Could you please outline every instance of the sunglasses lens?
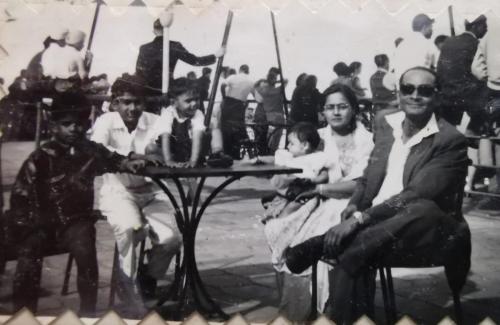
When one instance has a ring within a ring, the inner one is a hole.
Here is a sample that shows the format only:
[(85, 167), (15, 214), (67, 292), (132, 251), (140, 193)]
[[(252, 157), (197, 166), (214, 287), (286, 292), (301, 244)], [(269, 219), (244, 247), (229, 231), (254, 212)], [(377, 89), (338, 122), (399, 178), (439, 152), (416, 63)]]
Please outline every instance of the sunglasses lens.
[(426, 85), (422, 85), (418, 87), (418, 94), (424, 97), (430, 97), (434, 94), (435, 90), (436, 89), (432, 86)]
[(400, 90), (403, 95), (412, 95), (415, 90), (415, 86), (413, 85), (405, 84), (401, 84), (400, 86)]

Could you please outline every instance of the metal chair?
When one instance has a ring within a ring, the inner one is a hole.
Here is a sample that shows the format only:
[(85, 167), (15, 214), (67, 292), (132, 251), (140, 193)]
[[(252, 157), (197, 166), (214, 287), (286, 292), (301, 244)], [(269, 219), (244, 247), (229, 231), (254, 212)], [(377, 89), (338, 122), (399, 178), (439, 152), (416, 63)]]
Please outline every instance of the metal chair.
[[(391, 269), (393, 267), (418, 268), (418, 266), (407, 265), (394, 263), (390, 266), (382, 266), (378, 268), (383, 299), (385, 316), (387, 324), (395, 324), (397, 321), (397, 313), (395, 297), (394, 287)], [(461, 286), (454, 285), (454, 281), (450, 281), (449, 272), (444, 265), (423, 265), (419, 268), (436, 267), (444, 266), (447, 279), (451, 290), (454, 303), (454, 310), (457, 324), (463, 324), (463, 315), (460, 298)], [(312, 276), (311, 280), (312, 286), (311, 311), (309, 318), (311, 320), (317, 319), (318, 315), (316, 306), (317, 304), (317, 264), (312, 265)]]

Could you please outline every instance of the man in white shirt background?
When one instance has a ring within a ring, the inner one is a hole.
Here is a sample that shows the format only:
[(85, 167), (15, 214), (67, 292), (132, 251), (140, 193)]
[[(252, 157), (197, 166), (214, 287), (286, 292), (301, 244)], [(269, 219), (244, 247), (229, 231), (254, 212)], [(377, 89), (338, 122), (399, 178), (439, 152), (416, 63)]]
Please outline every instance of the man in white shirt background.
[(437, 50), (431, 38), (433, 33), (433, 26), (434, 20), (425, 14), (417, 14), (412, 21), (412, 28), (413, 32), (405, 36), (403, 40), (398, 45), (395, 50), (394, 58), (390, 61), (394, 72), (393, 74), (387, 74), (384, 80), (384, 85), (391, 90), (396, 89), (399, 78), (403, 72), (413, 67), (419, 66), (434, 69), (437, 63)]
[(247, 105), (247, 100), (248, 96), (254, 89), (254, 82), (249, 76), (249, 66), (245, 64), (240, 66), (239, 73), (231, 76), (224, 80), (224, 84), (220, 87), (224, 97), (221, 107), (221, 127), (223, 138), (224, 152), (235, 159), (239, 159), (239, 150), (240, 142), (247, 137), (245, 126), (245, 112)]

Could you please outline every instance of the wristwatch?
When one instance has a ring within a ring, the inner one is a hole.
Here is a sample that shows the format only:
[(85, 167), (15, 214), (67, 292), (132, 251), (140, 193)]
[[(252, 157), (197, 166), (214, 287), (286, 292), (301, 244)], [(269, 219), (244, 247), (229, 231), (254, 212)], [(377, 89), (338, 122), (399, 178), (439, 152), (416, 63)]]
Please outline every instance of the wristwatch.
[(364, 223), (363, 214), (362, 212), (358, 211), (355, 212), (351, 215), (356, 219), (358, 223), (362, 225)]

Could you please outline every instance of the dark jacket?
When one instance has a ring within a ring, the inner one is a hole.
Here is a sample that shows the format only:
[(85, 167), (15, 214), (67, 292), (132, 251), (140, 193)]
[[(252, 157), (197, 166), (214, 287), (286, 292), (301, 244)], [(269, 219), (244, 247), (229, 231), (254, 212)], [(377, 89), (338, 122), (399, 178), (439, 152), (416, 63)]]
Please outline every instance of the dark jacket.
[(395, 91), (392, 91), (386, 88), (383, 84), (383, 79), (387, 72), (380, 70), (378, 70), (371, 76), (370, 81), (370, 86), (372, 94), (372, 98), (373, 104), (378, 105), (385, 105), (396, 99)]
[[(136, 74), (140, 76), (146, 80), (148, 86), (155, 88), (155, 93), (161, 93), (162, 83), (162, 77), (163, 41), (163, 36), (158, 36), (151, 42), (141, 46), (139, 52), (136, 65)], [(212, 64), (216, 62), (216, 58), (214, 55), (200, 56), (196, 56), (185, 49), (181, 43), (176, 41), (170, 41), (169, 54), (169, 84), (171, 85), (173, 78), (173, 73), (178, 60), (180, 60), (188, 64), (196, 66), (203, 66)]]
[(113, 173), (119, 171), (120, 166), (126, 157), (110, 151), (102, 145), (86, 140), (74, 147), (74, 153), (62, 146), (57, 141), (49, 141), (33, 152), (22, 165), (12, 189), (10, 201), (10, 213), (8, 214), (7, 227), (10, 236), (21, 237), (36, 229), (50, 229), (63, 227), (80, 218), (89, 218), (93, 209), (94, 190), (93, 185), (94, 177), (109, 172)]
[(404, 188), (402, 192), (375, 206), (372, 206), (372, 201), (379, 192), (386, 175), (387, 162), (394, 140), (392, 127), (388, 123), (382, 113), (375, 122), (375, 145), (363, 177), (358, 180), (357, 187), (349, 203), (354, 204), (362, 211), (366, 211), (377, 222), (392, 217), (404, 209), (410, 202), (420, 199), (427, 199), (435, 202), (441, 210), (459, 220), (463, 219), (460, 202), (457, 198), (457, 193), (462, 193), (469, 160), (467, 154), (467, 139), (451, 125), (443, 119), (438, 120), (439, 132), (425, 138), (418, 144), (412, 147), (404, 167), (403, 182)]
[(443, 44), (437, 66), (437, 72), (443, 95), (450, 96), (466, 97), (472, 91), (478, 88), (482, 83), (471, 73), (471, 67), (479, 42), (479, 40), (469, 33), (465, 33), (448, 39)]

